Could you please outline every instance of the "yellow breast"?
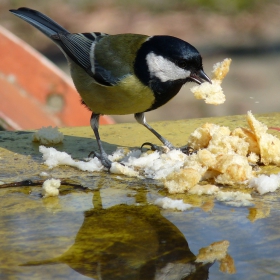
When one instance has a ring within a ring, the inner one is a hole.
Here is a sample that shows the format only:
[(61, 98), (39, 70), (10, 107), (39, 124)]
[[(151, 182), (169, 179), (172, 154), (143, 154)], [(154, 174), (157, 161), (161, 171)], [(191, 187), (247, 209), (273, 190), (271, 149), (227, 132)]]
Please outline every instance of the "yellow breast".
[(125, 78), (119, 83), (114, 86), (104, 86), (94, 83), (93, 79), (88, 75), (78, 66), (71, 67), (71, 74), (75, 85), (85, 104), (95, 113), (111, 115), (122, 115), (143, 112), (150, 108), (154, 102), (155, 99), (153, 93), (149, 87), (143, 85), (135, 76), (131, 75)]

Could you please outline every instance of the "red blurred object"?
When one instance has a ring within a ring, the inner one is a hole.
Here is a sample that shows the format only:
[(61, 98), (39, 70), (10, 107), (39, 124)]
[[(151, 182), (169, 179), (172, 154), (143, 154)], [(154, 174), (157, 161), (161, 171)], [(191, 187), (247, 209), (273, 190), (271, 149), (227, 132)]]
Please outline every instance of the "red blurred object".
[[(0, 25), (0, 51), (1, 55), (0, 64), (0, 123), (2, 119), (3, 127), (10, 130), (29, 129), (35, 129), (44, 126), (85, 126), (89, 125), (91, 112), (81, 104), (80, 97), (75, 88), (71, 79), (63, 72), (38, 52), (23, 41), (2, 27)], [(100, 117), (100, 124), (114, 124), (113, 119), (107, 116)], [(55, 110), (50, 109), (49, 103), (60, 104)]]
[(269, 127), (268, 129), (276, 130), (280, 132), (280, 127)]

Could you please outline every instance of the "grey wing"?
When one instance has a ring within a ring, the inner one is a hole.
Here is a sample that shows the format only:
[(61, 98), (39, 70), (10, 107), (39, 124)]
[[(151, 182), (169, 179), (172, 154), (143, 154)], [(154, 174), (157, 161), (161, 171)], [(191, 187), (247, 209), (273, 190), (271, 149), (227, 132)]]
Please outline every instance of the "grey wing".
[(103, 68), (98, 65), (95, 60), (94, 53), (94, 49), (96, 44), (99, 40), (105, 36), (109, 36), (108, 34), (100, 33), (97, 32), (93, 33), (59, 33), (55, 35), (51, 36), (54, 41), (57, 41), (57, 43), (62, 49), (68, 57), (81, 67), (98, 83), (105, 86), (111, 86), (117, 83), (118, 79), (113, 76), (110, 71)]

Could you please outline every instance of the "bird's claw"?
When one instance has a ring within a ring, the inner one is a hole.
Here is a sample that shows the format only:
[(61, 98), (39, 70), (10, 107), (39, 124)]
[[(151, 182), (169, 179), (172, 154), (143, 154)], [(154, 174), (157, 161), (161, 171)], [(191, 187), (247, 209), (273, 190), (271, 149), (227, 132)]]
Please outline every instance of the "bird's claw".
[(112, 163), (108, 158), (107, 154), (100, 154), (94, 151), (93, 151), (89, 153), (88, 157), (90, 157), (94, 158), (94, 157), (98, 158), (101, 162), (103, 166), (109, 170), (110, 170)]
[(144, 142), (146, 143), (143, 143), (141, 147), (141, 151), (143, 152), (143, 147), (146, 146), (150, 146), (150, 150), (155, 151), (163, 152), (166, 153), (172, 149), (173, 148), (171, 148), (164, 146), (159, 146), (149, 142)]
[(184, 146), (180, 148), (181, 152), (187, 155), (191, 155), (197, 153), (197, 152), (198, 151), (193, 148), (189, 146)]
[[(167, 152), (171, 150), (176, 149), (175, 147), (171, 146), (172, 147), (164, 146), (159, 146), (149, 142), (144, 142), (141, 147), (141, 151), (143, 152), (143, 147), (146, 146), (150, 146), (150, 149), (153, 151), (157, 151), (166, 153)], [(194, 148), (188, 146), (184, 146), (180, 148), (181, 152), (187, 155), (191, 155), (197, 152)]]
[(88, 156), (88, 158), (90, 158), (93, 157), (91, 158), (97, 157), (98, 159), (100, 155), (94, 151), (91, 151)]

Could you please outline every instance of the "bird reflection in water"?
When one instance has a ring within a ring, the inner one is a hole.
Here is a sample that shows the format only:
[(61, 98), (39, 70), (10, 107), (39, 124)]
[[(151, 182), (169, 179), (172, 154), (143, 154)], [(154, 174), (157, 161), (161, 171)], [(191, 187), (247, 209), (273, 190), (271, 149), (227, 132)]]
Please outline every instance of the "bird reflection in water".
[(85, 276), (100, 280), (115, 279), (154, 279), (158, 280), (197, 279), (208, 279), (209, 269), (213, 263), (199, 263), (195, 262), (196, 256), (191, 252), (185, 237), (175, 225), (162, 216), (158, 207), (153, 205), (149, 205), (145, 200), (146, 193), (140, 191), (136, 196), (136, 203), (140, 202), (139, 204), (131, 205), (116, 205), (106, 209), (103, 209), (99, 190), (96, 190), (93, 197), (93, 208), (84, 213), (84, 221), (76, 236), (74, 244), (67, 251), (57, 258), (43, 261), (26, 263), (23, 265), (39, 265), (64, 263), (79, 273)]

